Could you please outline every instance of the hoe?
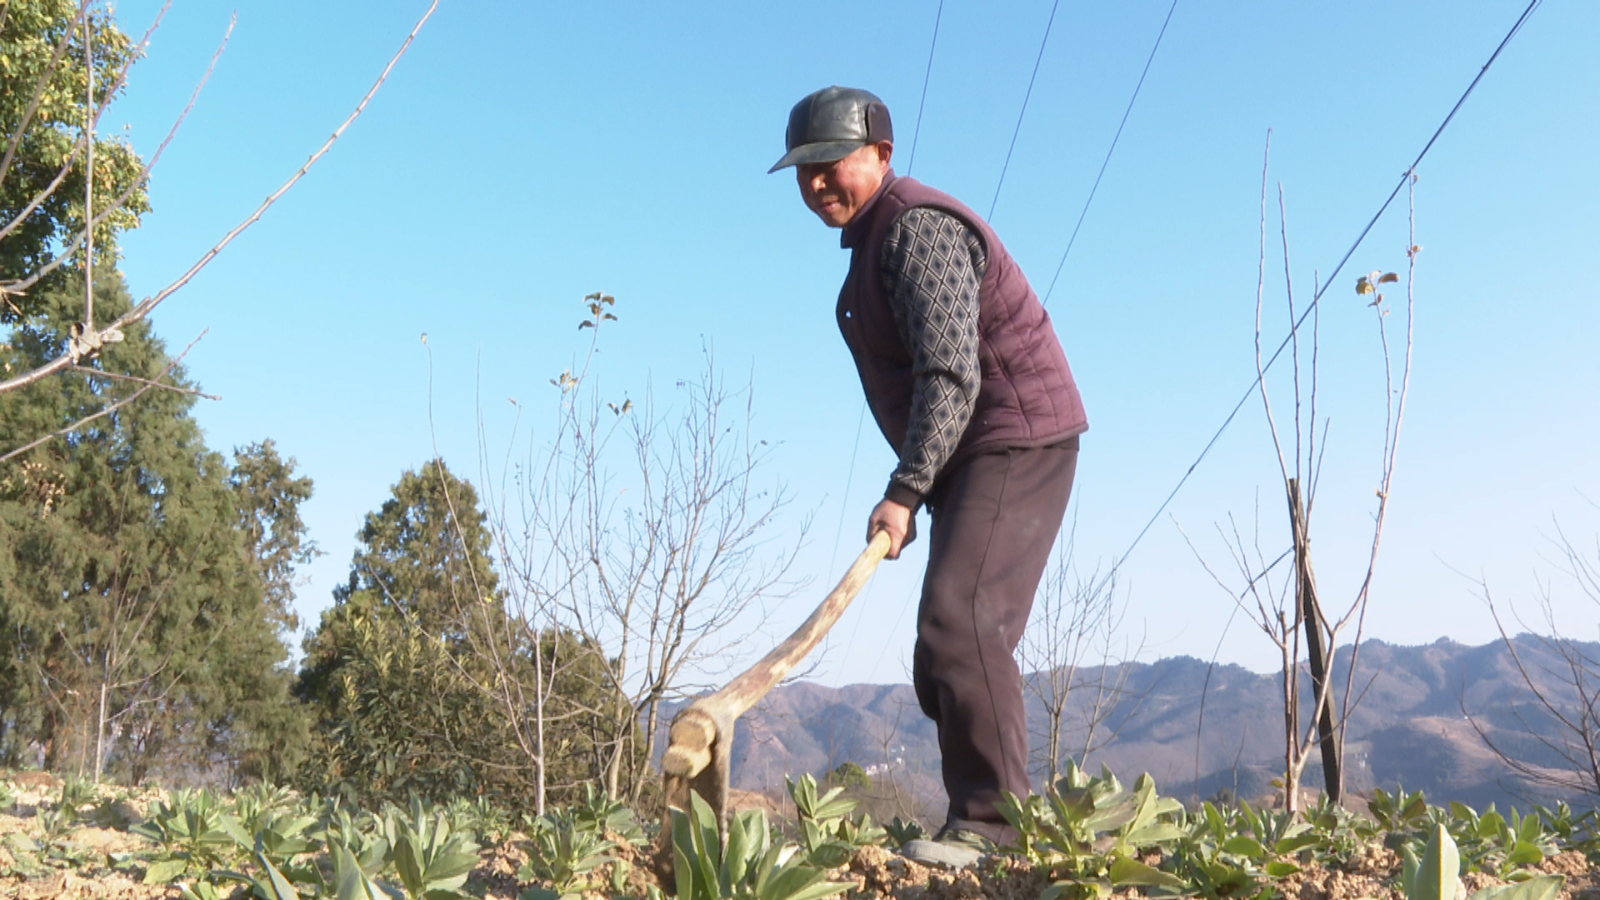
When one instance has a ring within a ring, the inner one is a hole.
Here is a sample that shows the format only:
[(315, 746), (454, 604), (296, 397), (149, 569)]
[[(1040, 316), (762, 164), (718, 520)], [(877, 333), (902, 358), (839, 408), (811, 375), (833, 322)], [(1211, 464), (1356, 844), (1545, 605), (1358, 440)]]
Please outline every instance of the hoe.
[(675, 715), (670, 730), (669, 746), (663, 758), (664, 792), (663, 826), (656, 847), (656, 865), (664, 874), (671, 870), (673, 855), (670, 810), (690, 808), (690, 791), (697, 792), (716, 814), (719, 828), (726, 830), (732, 747), (736, 720), (764, 697), (799, 662), (806, 657), (840, 617), (890, 549), (890, 534), (880, 530), (826, 599), (792, 635), (720, 691), (696, 701)]

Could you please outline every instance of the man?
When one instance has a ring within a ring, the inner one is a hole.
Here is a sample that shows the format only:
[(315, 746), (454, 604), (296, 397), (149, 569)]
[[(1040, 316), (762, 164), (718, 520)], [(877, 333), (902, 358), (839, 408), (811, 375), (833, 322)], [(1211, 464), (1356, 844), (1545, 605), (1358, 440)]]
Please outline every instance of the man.
[(932, 514), (931, 543), (919, 612), (912, 678), (921, 708), (937, 725), (949, 807), (947, 821), (934, 840), (907, 845), (908, 856), (959, 866), (975, 861), (983, 849), (1016, 837), (995, 807), (1005, 790), (1023, 797), (1030, 792), (1023, 683), (1013, 656), (1068, 502), (1087, 416), (1049, 317), (1014, 261), (984, 219), (950, 196), (892, 172), (893, 130), (886, 105), (868, 91), (830, 86), (801, 100), (791, 111), (786, 137), (787, 152), (770, 171), (795, 166), (802, 199), (827, 226), (843, 229), (841, 243), (852, 255), (835, 313), (876, 421), (900, 457), (884, 495), (869, 516), (868, 537), (883, 529), (891, 535), (891, 560), (915, 537), (914, 514), (923, 505)]

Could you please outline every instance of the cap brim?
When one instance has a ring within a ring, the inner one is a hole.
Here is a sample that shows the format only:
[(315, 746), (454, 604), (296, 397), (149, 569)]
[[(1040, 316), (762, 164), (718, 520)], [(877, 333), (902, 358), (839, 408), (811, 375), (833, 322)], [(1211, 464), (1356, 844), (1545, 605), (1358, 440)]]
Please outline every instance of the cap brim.
[(858, 140), (828, 141), (804, 144), (789, 151), (769, 170), (768, 175), (789, 166), (813, 163), (834, 162), (847, 156), (868, 142)]

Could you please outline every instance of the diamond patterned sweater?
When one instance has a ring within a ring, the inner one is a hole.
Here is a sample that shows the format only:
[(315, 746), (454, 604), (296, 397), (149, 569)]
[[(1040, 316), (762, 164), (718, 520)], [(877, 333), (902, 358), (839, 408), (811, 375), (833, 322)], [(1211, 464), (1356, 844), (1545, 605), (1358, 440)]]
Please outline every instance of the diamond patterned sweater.
[(915, 509), (956, 450), (973, 413), (981, 382), (979, 362), (979, 289), (985, 264), (982, 240), (956, 217), (938, 209), (919, 207), (906, 210), (891, 226), (884, 240), (881, 274), (900, 336), (911, 355), (914, 384), (907, 432), (885, 497)]
[(1075, 437), (1089, 427), (1082, 402), (1053, 324), (1017, 264), (984, 220), (955, 198), (890, 171), (877, 192), (841, 232), (840, 246), (851, 251), (850, 265), (834, 313), (879, 429), (900, 456), (885, 497), (916, 509), (948, 469), (977, 452), (1050, 446)]

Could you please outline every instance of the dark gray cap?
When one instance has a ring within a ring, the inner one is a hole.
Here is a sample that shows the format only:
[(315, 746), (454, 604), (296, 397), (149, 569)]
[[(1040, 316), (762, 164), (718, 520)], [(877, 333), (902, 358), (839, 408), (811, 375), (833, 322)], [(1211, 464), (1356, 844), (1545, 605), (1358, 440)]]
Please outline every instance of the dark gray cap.
[(833, 86), (811, 93), (792, 108), (786, 133), (786, 154), (769, 170), (769, 174), (783, 168), (799, 164), (837, 161), (865, 144), (894, 140), (888, 108), (879, 97), (865, 90)]

